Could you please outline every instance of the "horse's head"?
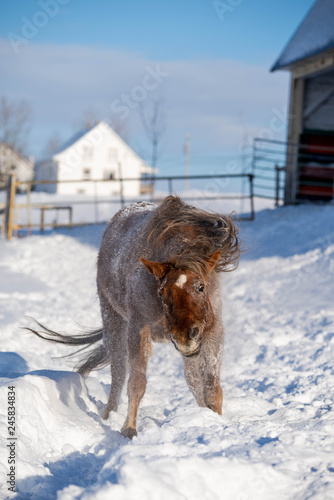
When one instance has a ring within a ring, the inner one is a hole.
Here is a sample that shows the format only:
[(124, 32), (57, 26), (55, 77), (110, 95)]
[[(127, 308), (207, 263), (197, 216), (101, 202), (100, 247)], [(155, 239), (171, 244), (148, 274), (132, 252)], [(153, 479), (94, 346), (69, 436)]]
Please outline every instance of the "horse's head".
[(154, 275), (160, 285), (158, 291), (163, 307), (167, 325), (171, 335), (171, 339), (177, 350), (187, 357), (197, 355), (200, 351), (203, 334), (206, 328), (212, 320), (212, 310), (209, 298), (209, 290), (208, 279), (209, 275), (217, 263), (222, 252), (218, 251), (206, 258), (205, 273), (200, 274), (189, 268), (183, 266), (179, 267), (171, 262), (153, 262), (142, 258), (140, 259), (148, 271)]

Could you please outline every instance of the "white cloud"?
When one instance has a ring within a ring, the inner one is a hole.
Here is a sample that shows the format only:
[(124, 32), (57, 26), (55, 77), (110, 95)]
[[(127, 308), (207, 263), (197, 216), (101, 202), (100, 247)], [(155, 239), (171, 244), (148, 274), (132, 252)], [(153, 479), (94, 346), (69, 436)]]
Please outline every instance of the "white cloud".
[[(34, 131), (32, 135), (33, 142), (44, 140), (56, 129), (67, 133), (85, 108), (92, 106), (100, 111), (102, 117), (111, 118), (111, 104), (116, 100), (122, 100), (124, 95), (130, 95), (135, 87), (142, 86), (148, 67), (155, 69), (158, 64), (161, 71), (169, 73), (155, 89), (146, 91), (148, 97), (164, 96), (168, 110), (168, 135), (167, 142), (170, 153), (179, 153), (185, 130), (192, 133), (192, 151), (210, 154), (210, 150), (236, 152), (244, 133), (256, 135), (262, 128), (268, 128), (276, 110), (283, 112), (288, 97), (287, 74), (270, 74), (267, 68), (236, 61), (200, 59), (160, 62), (147, 59), (142, 54), (125, 52), (96, 47), (40, 45), (31, 42), (22, 47), (18, 54), (13, 51), (8, 41), (4, 39), (0, 41), (0, 52), (2, 63), (2, 93), (13, 99), (28, 99), (34, 110)], [(134, 109), (130, 109), (129, 119), (133, 142), (137, 143), (142, 133), (135, 102)]]

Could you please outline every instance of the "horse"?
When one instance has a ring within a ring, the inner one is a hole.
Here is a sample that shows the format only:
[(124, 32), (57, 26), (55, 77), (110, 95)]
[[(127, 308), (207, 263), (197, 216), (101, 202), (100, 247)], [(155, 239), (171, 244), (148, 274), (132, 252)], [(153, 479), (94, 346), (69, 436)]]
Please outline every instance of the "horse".
[(221, 415), (223, 395), (220, 380), (224, 332), (222, 320), (222, 299), (220, 273), (233, 270), (237, 267), (240, 254), (240, 245), (237, 228), (232, 217), (209, 212), (188, 205), (177, 196), (167, 196), (159, 206), (148, 202), (137, 202), (119, 211), (106, 226), (99, 251), (97, 265), (97, 286), (103, 327), (85, 334), (68, 336), (51, 330), (38, 323), (43, 331), (28, 330), (45, 339), (69, 345), (83, 345), (87, 347), (102, 340), (81, 362), (77, 372), (86, 377), (91, 370), (110, 365), (111, 373), (111, 388), (103, 418), (107, 420), (111, 411), (117, 411), (121, 393), (127, 377), (128, 409), (126, 420), (121, 431), (124, 436), (132, 439), (137, 433), (136, 421), (139, 404), (145, 392), (147, 380), (146, 374), (148, 361), (152, 353), (152, 342), (171, 342), (182, 357), (186, 381), (199, 406), (208, 408)]

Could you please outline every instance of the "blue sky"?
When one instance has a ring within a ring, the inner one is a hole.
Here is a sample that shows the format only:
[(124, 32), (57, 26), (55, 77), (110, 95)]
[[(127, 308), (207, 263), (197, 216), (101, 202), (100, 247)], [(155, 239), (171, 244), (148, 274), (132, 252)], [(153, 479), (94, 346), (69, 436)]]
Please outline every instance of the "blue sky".
[[(120, 105), (128, 95), (142, 100), (147, 109), (155, 99), (164, 99), (167, 124), (160, 158), (181, 155), (185, 131), (191, 133), (191, 150), (194, 155), (238, 155), (250, 137), (260, 134), (282, 138), (285, 132), (288, 91), (288, 74), (284, 72), (269, 73), (269, 69), (313, 3), (313, 0), (275, 1), (271, 0), (177, 1), (124, 1), (50, 0), (28, 1), (3, 1), (0, 23), (1, 81), (0, 93), (12, 100), (27, 99), (33, 108), (32, 127), (29, 144), (29, 152), (40, 156), (49, 138), (56, 133), (64, 141), (78, 128), (83, 110), (93, 108), (100, 118), (125, 121), (129, 143), (141, 154), (149, 159), (149, 147), (140, 123), (137, 100), (126, 113), (121, 114)], [(272, 126), (279, 114), (282, 126)]]

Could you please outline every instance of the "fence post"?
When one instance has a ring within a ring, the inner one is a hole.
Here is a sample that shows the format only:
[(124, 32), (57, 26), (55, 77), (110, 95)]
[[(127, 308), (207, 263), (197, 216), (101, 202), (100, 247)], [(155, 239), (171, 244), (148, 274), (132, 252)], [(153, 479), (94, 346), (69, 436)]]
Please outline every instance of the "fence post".
[(171, 177), (168, 178), (169, 194), (172, 195), (173, 195), (172, 178)]
[(26, 188), (27, 208), (27, 225), (28, 235), (31, 235), (32, 231), (31, 212), (31, 184), (30, 182), (26, 184)]
[[(98, 198), (97, 191), (97, 181), (95, 180), (93, 181), (94, 191), (94, 205), (95, 219), (95, 223), (98, 223), (99, 215), (98, 210), (98, 206), (97, 202)], [(72, 226), (72, 223), (71, 224)]]
[(275, 164), (276, 176), (276, 189), (275, 202), (275, 206), (278, 207), (279, 203), (279, 195), (280, 177), (280, 169), (277, 164), (276, 166)]
[(40, 230), (41, 234), (44, 234), (44, 222), (45, 210), (45, 206), (42, 206), (41, 209), (41, 213)]
[(253, 183), (254, 175), (252, 174), (248, 174), (248, 176), (250, 184), (250, 195), (251, 211), (251, 215), (250, 219), (253, 220), (255, 219), (254, 200)]
[(13, 231), (13, 215), (15, 198), (16, 184), (16, 178), (15, 174), (9, 176), (7, 188), (6, 198), (5, 219), (5, 232), (7, 240), (10, 241), (12, 237)]
[(123, 178), (121, 178), (119, 179), (120, 183), (120, 198), (121, 208), (123, 208), (125, 207), (124, 192), (123, 182)]
[(118, 162), (118, 171), (120, 186), (120, 196), (121, 208), (124, 208), (125, 204), (124, 199), (124, 190), (123, 177), (123, 173), (122, 166), (121, 162)]

